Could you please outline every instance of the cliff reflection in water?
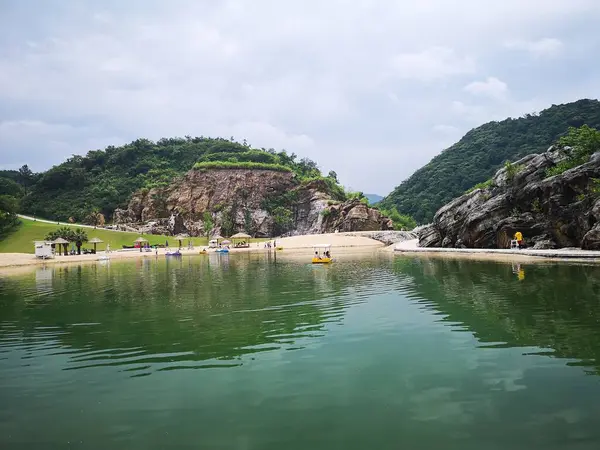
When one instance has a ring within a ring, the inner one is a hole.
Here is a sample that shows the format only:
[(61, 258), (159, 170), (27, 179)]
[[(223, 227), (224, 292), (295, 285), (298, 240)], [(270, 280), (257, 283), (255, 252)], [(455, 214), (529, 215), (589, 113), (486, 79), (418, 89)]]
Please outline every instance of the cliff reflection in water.
[(332, 271), (325, 267), (276, 263), (273, 258), (256, 263), (252, 257), (211, 255), (204, 257), (169, 259), (142, 259), (132, 263), (113, 263), (101, 265), (40, 268), (29, 276), (3, 280), (1, 301), (0, 340), (8, 344), (21, 345), (25, 340), (34, 352), (36, 342), (58, 355), (68, 355), (66, 370), (106, 366), (124, 366), (138, 374), (148, 374), (156, 370), (169, 370), (182, 368), (225, 367), (240, 365), (244, 355), (276, 349), (298, 349), (325, 333), (326, 324), (341, 320), (348, 303), (338, 294), (353, 285), (365, 282), (366, 278), (345, 276), (343, 271)]
[(445, 315), (443, 321), (451, 325), (464, 325), (480, 342), (496, 347), (540, 347), (545, 355), (576, 360), (566, 364), (584, 366), (591, 373), (599, 374), (600, 368), (600, 267), (596, 265), (544, 263), (527, 264), (486, 262), (476, 262), (467, 260), (435, 258), (398, 258), (393, 265), (396, 274), (410, 277), (412, 293), (423, 303)]

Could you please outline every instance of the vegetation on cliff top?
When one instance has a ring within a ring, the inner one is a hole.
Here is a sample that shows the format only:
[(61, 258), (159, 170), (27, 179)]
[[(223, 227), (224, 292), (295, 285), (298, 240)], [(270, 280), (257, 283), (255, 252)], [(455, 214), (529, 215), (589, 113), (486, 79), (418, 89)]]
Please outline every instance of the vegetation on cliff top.
[(470, 131), (457, 143), (445, 150), (403, 182), (381, 202), (381, 207), (385, 209), (396, 208), (404, 214), (409, 214), (420, 223), (428, 223), (439, 208), (472, 187), (490, 178), (507, 160), (515, 161), (529, 154), (543, 152), (559, 138), (567, 133), (569, 127), (579, 127), (583, 125), (600, 128), (600, 102), (596, 100), (578, 100), (580, 101), (562, 105), (554, 105), (538, 114), (529, 114), (520, 118), (488, 123)]
[[(70, 218), (77, 222), (86, 223), (101, 214), (109, 220), (115, 209), (125, 207), (134, 191), (144, 188), (149, 189), (171, 184), (174, 178), (182, 175), (195, 166), (197, 170), (233, 168), (263, 169), (293, 172), (299, 183), (309, 179), (324, 178), (315, 162), (307, 158), (300, 159), (293, 153), (271, 149), (253, 149), (246, 143), (240, 143), (220, 138), (194, 137), (188, 136), (184, 138), (164, 138), (154, 142), (147, 139), (140, 139), (119, 147), (110, 146), (103, 150), (90, 151), (84, 156), (75, 155), (45, 172), (31, 175), (27, 182), (15, 187), (18, 171), (6, 171), (0, 174), (1, 182), (8, 185), (4, 190), (17, 190), (16, 204), (10, 203), (13, 213), (17, 211), (54, 220), (66, 221)], [(17, 217), (12, 214), (6, 223)]]

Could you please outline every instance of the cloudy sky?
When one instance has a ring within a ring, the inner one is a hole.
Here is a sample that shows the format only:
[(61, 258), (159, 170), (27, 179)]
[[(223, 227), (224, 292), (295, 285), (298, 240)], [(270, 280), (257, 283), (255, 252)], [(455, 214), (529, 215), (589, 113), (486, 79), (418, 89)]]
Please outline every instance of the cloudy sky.
[(345, 186), (383, 195), (470, 129), (488, 121), (542, 110), (552, 104), (600, 96), (600, 0), (421, 0), (417, 1), (317, 0), (102, 0), (0, 0), (0, 168), (16, 168), (26, 163), (35, 170), (44, 170), (72, 155), (131, 141), (139, 137), (204, 136), (245, 138), (252, 146), (282, 148), (316, 160), (324, 171), (335, 169)]

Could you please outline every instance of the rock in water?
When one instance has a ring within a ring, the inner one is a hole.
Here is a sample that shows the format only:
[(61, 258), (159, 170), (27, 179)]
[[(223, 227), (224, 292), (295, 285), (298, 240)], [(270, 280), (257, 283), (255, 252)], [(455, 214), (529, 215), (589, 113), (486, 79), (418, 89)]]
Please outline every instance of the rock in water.
[(508, 173), (506, 168), (499, 170), (493, 178), (490, 187), (469, 192), (446, 205), (437, 212), (432, 224), (419, 228), (418, 233), (420, 247), (508, 248), (515, 231), (522, 231), (528, 246), (538, 248), (580, 247), (586, 249), (600, 249), (600, 201), (596, 201), (598, 188), (595, 183), (600, 176), (600, 153), (593, 154), (588, 162), (558, 175), (546, 178), (546, 171), (565, 158), (565, 150), (558, 151), (551, 147), (547, 153), (530, 155), (512, 164), (513, 168)]

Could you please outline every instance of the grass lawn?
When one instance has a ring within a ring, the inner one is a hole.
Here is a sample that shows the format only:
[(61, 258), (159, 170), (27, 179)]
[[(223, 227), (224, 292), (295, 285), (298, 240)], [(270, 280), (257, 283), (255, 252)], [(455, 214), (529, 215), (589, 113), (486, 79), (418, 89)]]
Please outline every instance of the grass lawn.
[[(58, 225), (23, 219), (21, 219), (21, 225), (11, 233), (6, 236), (3, 236), (0, 242), (0, 253), (34, 253), (34, 246), (33, 241), (38, 240), (43, 240), (48, 233), (64, 225)], [(135, 233), (123, 232), (101, 229), (83, 228), (87, 233), (89, 239), (97, 237), (105, 242), (97, 245), (97, 251), (104, 250), (107, 242), (113, 250), (121, 249), (123, 245), (131, 246), (140, 235)], [(157, 244), (164, 244), (168, 240), (171, 247), (176, 247), (179, 243), (172, 237), (146, 234), (144, 237), (149, 240), (150, 245)], [(207, 238), (197, 237), (192, 239), (194, 246), (198, 246), (207, 245)], [(93, 248), (93, 245), (84, 243), (83, 248)], [(187, 240), (181, 243), (187, 246)], [(78, 228), (76, 224), (70, 228)]]

